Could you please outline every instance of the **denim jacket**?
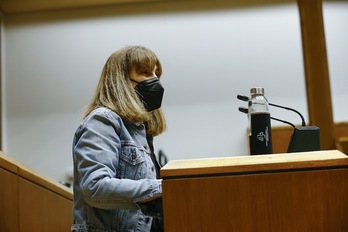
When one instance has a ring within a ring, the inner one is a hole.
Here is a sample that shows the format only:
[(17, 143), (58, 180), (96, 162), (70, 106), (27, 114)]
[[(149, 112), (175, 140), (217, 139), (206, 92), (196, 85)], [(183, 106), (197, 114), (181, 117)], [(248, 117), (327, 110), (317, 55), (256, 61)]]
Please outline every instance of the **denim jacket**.
[(144, 124), (124, 124), (121, 118), (115, 113), (107, 108), (101, 107), (91, 112), (82, 122), (76, 131), (73, 142), (74, 180), (73, 186), (74, 190), (74, 196), (73, 223), (71, 231), (116, 232), (134, 231), (145, 232), (150, 230), (152, 218), (143, 214), (137, 202), (162, 195), (162, 181), (156, 178), (155, 168), (150, 156), (150, 152), (146, 138), (146, 130)]

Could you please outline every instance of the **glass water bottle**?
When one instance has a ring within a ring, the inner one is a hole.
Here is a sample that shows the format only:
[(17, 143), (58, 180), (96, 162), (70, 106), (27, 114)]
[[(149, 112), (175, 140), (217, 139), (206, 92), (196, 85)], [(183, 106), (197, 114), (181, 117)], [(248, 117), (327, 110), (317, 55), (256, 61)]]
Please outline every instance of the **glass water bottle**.
[(270, 114), (268, 102), (264, 95), (264, 88), (258, 87), (250, 89), (251, 97), (248, 102), (248, 108), (249, 128), (250, 132), (249, 137), (250, 155), (273, 154), (272, 145), (271, 127), (270, 118)]

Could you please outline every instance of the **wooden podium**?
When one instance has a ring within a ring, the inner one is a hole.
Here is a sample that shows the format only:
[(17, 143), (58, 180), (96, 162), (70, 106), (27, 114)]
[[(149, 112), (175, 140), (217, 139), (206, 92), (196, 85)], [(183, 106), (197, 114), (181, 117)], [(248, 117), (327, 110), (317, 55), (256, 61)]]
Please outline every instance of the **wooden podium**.
[(336, 150), (328, 151), (267, 155), (171, 161), (160, 170), (163, 180), (163, 199), (165, 232), (274, 232), (348, 232), (348, 156)]

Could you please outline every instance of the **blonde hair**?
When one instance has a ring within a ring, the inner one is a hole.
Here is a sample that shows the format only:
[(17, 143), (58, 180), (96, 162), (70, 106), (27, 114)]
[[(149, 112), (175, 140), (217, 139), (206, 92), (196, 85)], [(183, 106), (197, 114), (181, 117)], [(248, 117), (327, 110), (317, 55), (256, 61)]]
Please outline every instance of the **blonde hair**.
[(127, 46), (115, 52), (109, 57), (104, 66), (95, 94), (87, 108), (83, 116), (84, 118), (95, 109), (101, 107), (106, 107), (118, 114), (125, 123), (142, 123), (146, 124), (148, 134), (155, 136), (163, 132), (166, 128), (166, 123), (161, 109), (157, 109), (153, 111), (149, 112), (145, 109), (143, 104), (139, 99), (131, 83), (130, 76), (130, 72), (133, 68), (137, 73), (150, 72), (157, 66), (157, 77), (160, 77), (162, 73), (162, 67), (160, 62), (154, 52), (142, 46)]

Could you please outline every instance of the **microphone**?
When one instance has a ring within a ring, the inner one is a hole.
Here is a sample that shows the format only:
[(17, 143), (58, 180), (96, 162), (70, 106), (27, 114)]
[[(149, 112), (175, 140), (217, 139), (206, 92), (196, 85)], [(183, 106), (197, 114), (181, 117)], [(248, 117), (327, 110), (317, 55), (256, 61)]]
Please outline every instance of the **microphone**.
[(245, 102), (249, 101), (249, 97), (244, 95), (237, 95), (237, 99), (244, 101), (247, 101)]
[[(287, 121), (279, 119), (274, 117), (269, 117), (273, 120), (278, 121), (289, 125), (293, 127), (294, 129), (295, 127), (295, 125)], [(248, 114), (248, 109), (243, 107), (240, 107), (238, 108), (240, 112), (247, 114)]]
[[(302, 114), (298, 111), (294, 109), (287, 107), (271, 103), (267, 103), (271, 106), (284, 109), (287, 110), (292, 111), (298, 114), (301, 118), (302, 122), (302, 126), (306, 126), (305, 120)], [(249, 101), (249, 97), (244, 95), (237, 95), (237, 99), (244, 101)], [(280, 120), (275, 119), (278, 121)], [(288, 122), (287, 124), (289, 124)]]

